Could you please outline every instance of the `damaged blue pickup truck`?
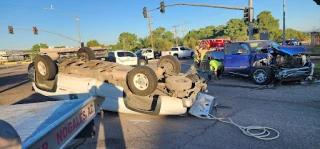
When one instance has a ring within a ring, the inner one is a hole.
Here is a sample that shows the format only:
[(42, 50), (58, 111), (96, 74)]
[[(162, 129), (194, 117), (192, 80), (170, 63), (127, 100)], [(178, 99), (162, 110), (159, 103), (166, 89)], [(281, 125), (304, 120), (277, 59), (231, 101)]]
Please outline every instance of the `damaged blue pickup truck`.
[[(224, 67), (224, 73), (225, 73), (250, 77), (255, 84), (262, 85), (269, 84), (273, 80), (278, 79), (276, 80), (288, 81), (306, 79), (312, 79), (314, 65), (315, 64), (311, 63), (310, 57), (307, 53), (307, 49), (301, 46), (281, 46), (277, 43), (271, 40), (252, 40), (248, 41), (242, 41), (230, 43), (225, 44), (224, 51), (224, 55), (222, 60)], [(212, 52), (211, 55), (213, 56), (219, 53)]]

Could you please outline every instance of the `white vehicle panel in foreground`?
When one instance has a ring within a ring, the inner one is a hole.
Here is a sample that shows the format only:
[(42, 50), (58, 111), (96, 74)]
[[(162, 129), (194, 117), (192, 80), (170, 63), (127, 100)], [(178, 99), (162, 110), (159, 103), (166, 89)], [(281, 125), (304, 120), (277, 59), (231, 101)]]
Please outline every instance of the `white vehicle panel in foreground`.
[(66, 147), (71, 140), (76, 137), (79, 132), (95, 117), (100, 105), (101, 99), (93, 98), (88, 99), (84, 99), (64, 101), (51, 101), (38, 103), (3, 106), (0, 107), (1, 112), (0, 115), (0, 119), (4, 120), (13, 126), (18, 133), (21, 139), (22, 143), (22, 148), (62, 148)]

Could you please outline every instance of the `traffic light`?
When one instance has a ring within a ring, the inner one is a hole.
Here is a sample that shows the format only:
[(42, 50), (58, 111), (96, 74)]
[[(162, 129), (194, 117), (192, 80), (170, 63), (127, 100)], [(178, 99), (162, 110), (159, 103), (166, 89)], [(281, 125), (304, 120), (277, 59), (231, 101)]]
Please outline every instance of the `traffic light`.
[(160, 11), (162, 14), (165, 13), (165, 5), (163, 0), (161, 3), (160, 1)]
[(144, 18), (147, 18), (147, 10), (145, 6), (143, 9), (143, 14)]
[(33, 27), (33, 29), (34, 35), (38, 35), (38, 31), (37, 27)]
[(8, 26), (9, 35), (10, 34), (14, 34), (13, 27), (12, 26)]
[(253, 28), (253, 34), (255, 34), (259, 33), (259, 29), (257, 28)]
[(246, 7), (244, 10), (244, 19), (245, 23), (251, 22), (250, 21), (250, 12), (249, 8)]

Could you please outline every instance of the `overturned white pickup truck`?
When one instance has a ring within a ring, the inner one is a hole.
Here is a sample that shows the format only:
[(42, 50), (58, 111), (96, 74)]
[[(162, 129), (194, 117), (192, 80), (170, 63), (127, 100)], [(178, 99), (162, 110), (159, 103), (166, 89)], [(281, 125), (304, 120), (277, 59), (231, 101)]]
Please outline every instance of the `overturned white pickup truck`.
[(69, 100), (84, 99), (92, 97), (102, 97), (105, 99), (101, 107), (104, 110), (118, 112), (138, 114), (139, 113), (155, 115), (183, 115), (188, 112), (192, 114), (205, 115), (209, 113), (214, 100), (214, 97), (203, 94), (201, 92), (207, 89), (206, 80), (198, 76), (195, 71), (190, 71), (186, 74), (180, 73), (181, 65), (178, 59), (170, 55), (161, 57), (157, 65), (157, 69), (154, 70), (146, 66), (133, 67), (125, 66), (112, 62), (96, 60), (91, 49), (86, 47), (78, 49), (78, 59), (68, 59), (58, 62), (52, 60), (48, 55), (42, 55), (35, 58), (34, 62), (29, 67), (29, 76), (32, 80), (34, 90), (40, 94), (61, 100)]

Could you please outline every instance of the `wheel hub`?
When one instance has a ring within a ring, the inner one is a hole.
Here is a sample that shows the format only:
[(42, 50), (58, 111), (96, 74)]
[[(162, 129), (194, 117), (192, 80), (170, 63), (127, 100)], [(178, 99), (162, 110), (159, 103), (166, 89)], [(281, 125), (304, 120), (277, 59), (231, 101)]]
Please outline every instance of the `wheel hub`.
[(264, 82), (266, 80), (267, 76), (265, 71), (261, 70), (257, 70), (254, 74), (254, 76), (253, 76), (256, 81), (260, 83)]
[(135, 75), (133, 79), (134, 85), (137, 89), (142, 90), (146, 90), (148, 87), (149, 83), (148, 78), (143, 74), (139, 73)]
[(46, 68), (45, 64), (41, 61), (39, 61), (37, 65), (38, 66), (38, 70), (41, 75), (45, 76), (47, 72), (46, 73)]
[(173, 67), (174, 67), (172, 63), (168, 61), (165, 61), (163, 64), (165, 70), (169, 70), (167, 71), (172, 72), (173, 71)]

